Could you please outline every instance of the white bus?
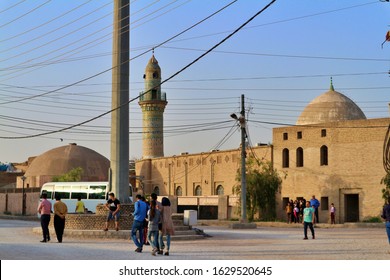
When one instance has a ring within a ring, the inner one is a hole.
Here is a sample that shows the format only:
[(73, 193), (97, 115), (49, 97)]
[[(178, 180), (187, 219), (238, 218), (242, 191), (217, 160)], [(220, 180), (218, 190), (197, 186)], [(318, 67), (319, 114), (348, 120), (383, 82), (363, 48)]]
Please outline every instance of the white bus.
[[(86, 209), (91, 212), (95, 212), (97, 204), (105, 204), (108, 198), (108, 194), (110, 191), (108, 182), (48, 182), (43, 185), (41, 189), (41, 193), (47, 193), (47, 198), (54, 206), (56, 194), (60, 195), (62, 201), (67, 205), (69, 213), (75, 212), (76, 204), (79, 197), (83, 201)], [(132, 202), (132, 187), (133, 186), (129, 185), (130, 193), (130, 199)]]

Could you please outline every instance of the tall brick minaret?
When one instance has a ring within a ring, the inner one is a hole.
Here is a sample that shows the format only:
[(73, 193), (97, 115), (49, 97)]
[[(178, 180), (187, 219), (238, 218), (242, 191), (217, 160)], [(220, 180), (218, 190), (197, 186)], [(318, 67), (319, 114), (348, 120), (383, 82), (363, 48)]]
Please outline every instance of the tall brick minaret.
[(161, 70), (156, 59), (153, 54), (146, 67), (144, 77), (145, 91), (140, 93), (139, 105), (141, 106), (143, 117), (143, 152), (142, 154), (144, 159), (162, 157), (164, 156), (163, 125), (163, 115), (167, 102), (165, 93), (161, 91)]

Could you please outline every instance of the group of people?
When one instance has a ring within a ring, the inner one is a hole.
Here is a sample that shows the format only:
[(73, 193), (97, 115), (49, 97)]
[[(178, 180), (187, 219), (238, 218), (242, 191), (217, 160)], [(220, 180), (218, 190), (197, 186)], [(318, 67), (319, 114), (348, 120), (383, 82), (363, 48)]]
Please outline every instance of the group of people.
[[(319, 223), (319, 219), (318, 210), (320, 203), (316, 198), (314, 194), (310, 201), (303, 198), (294, 201), (292, 200), (289, 201), (285, 208), (287, 216), (287, 223), (298, 223), (302, 222), (304, 226), (304, 240), (308, 240), (308, 227), (310, 230), (312, 235), (312, 239), (315, 239), (315, 235), (314, 226), (315, 223)], [(335, 224), (335, 218), (336, 208), (332, 202), (330, 209), (331, 224)]]
[[(307, 202), (309, 202), (309, 207), (311, 207), (314, 209), (315, 221), (317, 223), (319, 223), (319, 211), (320, 203), (318, 199), (317, 200), (314, 194), (311, 199), (307, 201), (303, 198), (294, 201), (292, 200), (289, 201), (286, 206), (285, 209), (287, 216), (287, 223), (298, 223), (303, 222), (304, 209), (307, 207)], [(333, 202), (332, 204), (331, 202), (330, 212), (330, 216), (331, 224), (335, 224), (335, 219), (336, 209)]]
[[(55, 232), (57, 237), (57, 241), (62, 244), (64, 230), (65, 226), (65, 218), (68, 212), (66, 204), (62, 202), (60, 196), (56, 196), (56, 201), (53, 206), (54, 214), (54, 224)], [(50, 224), (52, 204), (47, 198), (47, 194), (43, 192), (42, 196), (42, 200), (39, 205), (37, 210), (40, 215), (41, 226), (42, 228), (43, 238), (40, 242), (46, 243), (46, 242), (50, 241), (49, 222)]]
[[(160, 254), (169, 255), (171, 236), (174, 235), (174, 226), (171, 218), (172, 214), (170, 206), (171, 204), (168, 198), (164, 197), (160, 203), (157, 199), (157, 195), (152, 193), (150, 202), (146, 201), (145, 197), (138, 194), (134, 205), (133, 222), (131, 233), (132, 240), (137, 247), (135, 251), (141, 253), (144, 245), (151, 245), (152, 249), (152, 255)], [(46, 242), (50, 241), (49, 225), (51, 217), (52, 204), (47, 198), (47, 194), (43, 192), (42, 199), (37, 210), (40, 216), (43, 238), (40, 242)], [(65, 225), (65, 218), (68, 212), (66, 204), (62, 202), (60, 197), (56, 195), (56, 201), (53, 206), (54, 212), (54, 226), (58, 242), (62, 242)], [(115, 196), (115, 194), (111, 192), (105, 205), (108, 212), (105, 224), (104, 231), (108, 231), (108, 225), (111, 219), (115, 221), (115, 230), (119, 231), (120, 206), (120, 202)], [(77, 213), (84, 213), (85, 207), (81, 199), (78, 199), (75, 211)], [(163, 240), (164, 235), (166, 238), (166, 247)]]
[[(157, 201), (157, 195), (152, 192), (149, 204), (146, 199), (139, 194), (136, 196), (135, 209), (133, 214), (134, 218), (131, 233), (131, 237), (136, 247), (135, 252), (142, 253), (144, 245), (151, 245), (152, 249), (152, 255), (160, 254), (169, 255), (171, 236), (174, 235), (174, 226), (171, 218), (172, 214), (170, 206), (171, 204), (168, 198), (164, 197), (161, 202)], [(166, 247), (163, 240), (163, 239), (164, 235), (166, 238)], [(163, 253), (165, 248), (165, 254)]]

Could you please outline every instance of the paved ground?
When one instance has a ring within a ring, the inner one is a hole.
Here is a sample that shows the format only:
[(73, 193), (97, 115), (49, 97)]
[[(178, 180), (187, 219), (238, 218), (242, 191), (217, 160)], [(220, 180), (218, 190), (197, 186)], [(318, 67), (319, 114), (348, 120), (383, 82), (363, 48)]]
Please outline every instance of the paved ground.
[(286, 260), (295, 259), (361, 260), (390, 260), (390, 249), (384, 228), (316, 228), (316, 240), (302, 240), (303, 228), (276, 228), (262, 227), (251, 230), (232, 230), (224, 226), (198, 226), (213, 237), (192, 241), (176, 241), (171, 244), (171, 256), (161, 256), (153, 257), (150, 253), (150, 247), (144, 247), (144, 252), (140, 254), (134, 252), (135, 247), (130, 240), (65, 237), (63, 243), (56, 243), (54, 231), (51, 242), (44, 244), (39, 242), (41, 236), (32, 232), (32, 228), (39, 227), (39, 223), (34, 221), (6, 220), (0, 220), (0, 260), (40, 260), (44, 259), (59, 260), (93, 260), (98, 259), (115, 260), (144, 259), (148, 260), (159, 259), (181, 260), (232, 259), (244, 260), (250, 259)]

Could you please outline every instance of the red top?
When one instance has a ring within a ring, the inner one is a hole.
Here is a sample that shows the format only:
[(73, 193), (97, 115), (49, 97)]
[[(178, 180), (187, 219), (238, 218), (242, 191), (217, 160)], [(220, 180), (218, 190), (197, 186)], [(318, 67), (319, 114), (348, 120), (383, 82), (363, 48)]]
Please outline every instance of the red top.
[(40, 203), (37, 210), (41, 215), (48, 214), (46, 215), (50, 215), (51, 211), (51, 202), (46, 199), (43, 199)]

